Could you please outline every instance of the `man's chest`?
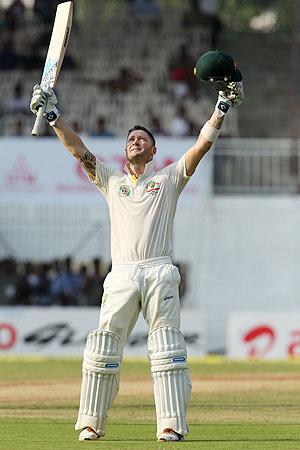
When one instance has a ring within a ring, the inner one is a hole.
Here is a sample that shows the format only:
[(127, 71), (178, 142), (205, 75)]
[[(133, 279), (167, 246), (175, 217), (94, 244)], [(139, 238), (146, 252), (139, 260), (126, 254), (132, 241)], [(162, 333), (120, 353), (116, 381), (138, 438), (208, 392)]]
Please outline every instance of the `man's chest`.
[(143, 180), (139, 180), (135, 183), (128, 178), (117, 180), (112, 183), (110, 187), (110, 202), (117, 203), (132, 204), (136, 203), (148, 205), (162, 201), (171, 194), (166, 177), (158, 176), (153, 176)]

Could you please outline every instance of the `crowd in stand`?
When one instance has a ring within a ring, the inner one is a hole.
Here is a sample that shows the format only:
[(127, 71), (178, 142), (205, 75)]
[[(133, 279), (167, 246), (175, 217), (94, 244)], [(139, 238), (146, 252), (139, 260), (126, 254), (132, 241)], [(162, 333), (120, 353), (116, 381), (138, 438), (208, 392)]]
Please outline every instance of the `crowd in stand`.
[[(156, 137), (164, 136), (183, 137), (196, 136), (199, 132), (199, 124), (196, 124), (189, 114), (181, 99), (179, 99), (174, 115), (168, 126), (164, 126), (160, 117), (158, 114), (150, 114), (149, 127)], [(29, 135), (25, 125), (24, 116), (32, 116), (29, 108), (30, 94), (25, 92), (21, 81), (18, 81), (15, 85), (12, 95), (5, 100), (0, 105), (0, 110), (8, 116), (14, 117), (14, 124), (10, 131), (10, 135), (19, 137)], [(78, 121), (73, 121), (70, 125), (77, 133), (87, 135), (94, 137), (115, 137), (119, 135), (108, 123), (107, 117), (102, 116), (95, 117), (95, 123), (94, 127), (88, 130), (84, 129)], [(173, 88), (176, 92), (175, 96), (181, 96), (178, 91), (186, 89), (189, 93), (189, 84), (182, 79), (176, 80), (177, 86)], [(56, 133), (45, 123), (41, 135), (45, 137), (54, 137)], [(0, 126), (0, 136), (3, 133)]]
[[(56, 8), (61, 1), (57, 0), (34, 0), (32, 8), (28, 9), (22, 0), (13, 0), (6, 9), (0, 8), (0, 70), (32, 70), (33, 67), (43, 67), (44, 61), (43, 48), (48, 47), (49, 42), (52, 30), (52, 25), (55, 14)], [(71, 58), (67, 55), (64, 64), (64, 68), (73, 67), (74, 63)], [(30, 32), (34, 29), (34, 33)]]
[[(31, 261), (21, 263), (10, 257), (0, 260), (0, 306), (22, 305), (41, 306), (101, 306), (101, 302), (103, 293), (103, 283), (106, 275), (112, 266), (105, 266), (100, 259), (95, 259), (88, 264), (83, 264), (76, 266), (70, 257), (45, 263), (39, 263)], [(186, 267), (182, 264), (178, 264), (181, 275), (180, 295), (183, 300), (186, 289)]]
[(103, 283), (106, 273), (100, 259), (94, 259), (89, 266), (83, 264), (75, 271), (71, 258), (67, 258), (63, 260), (57, 260), (47, 263), (37, 263), (29, 261), (24, 263), (17, 263), (13, 258), (5, 258), (0, 263), (0, 305), (24, 305), (47, 306), (51, 305), (72, 306), (100, 306), (103, 290)]
[[(5, 9), (0, 5), (0, 71), (20, 70), (20, 77), (11, 90), (0, 101), (0, 135), (24, 136), (28, 135), (31, 113), (29, 109), (30, 93), (25, 89), (21, 74), (34, 68), (42, 68), (44, 64), (45, 52), (49, 43), (56, 7), (63, 0), (33, 0), (32, 5), (29, 9), (25, 0), (12, 0)], [(166, 123), (164, 118), (156, 111), (148, 114), (148, 126), (156, 136), (173, 136), (178, 137), (197, 136), (199, 131), (199, 124), (194, 121), (186, 104), (187, 99), (200, 100), (199, 85), (193, 74), (193, 69), (195, 62), (194, 57), (189, 53), (188, 42), (182, 42), (166, 62), (167, 70), (165, 91), (169, 93), (171, 102), (174, 109), (173, 118)], [(216, 48), (221, 28), (221, 24), (218, 13), (219, 5), (219, 0), (186, 0), (186, 6), (180, 23), (183, 29), (194, 26), (205, 27), (211, 30), (211, 45)], [(94, 80), (100, 90), (108, 91), (112, 94), (131, 91), (140, 83), (144, 82), (145, 76), (138, 73), (131, 67), (116, 67), (116, 75), (110, 80)], [(161, 2), (157, 0), (127, 0), (123, 2), (129, 6), (128, 13), (131, 19), (152, 22), (156, 28), (161, 25)], [(119, 134), (110, 123), (110, 118), (103, 115), (93, 117), (94, 125), (88, 130), (81, 125), (82, 121), (77, 120), (70, 124), (76, 132), (91, 136), (104, 137), (113, 137)], [(68, 51), (63, 64), (64, 71), (81, 69)], [(42, 136), (54, 136), (54, 131), (44, 124)], [(1, 115), (9, 119), (8, 125), (1, 124)], [(78, 26), (75, 19), (74, 27)]]

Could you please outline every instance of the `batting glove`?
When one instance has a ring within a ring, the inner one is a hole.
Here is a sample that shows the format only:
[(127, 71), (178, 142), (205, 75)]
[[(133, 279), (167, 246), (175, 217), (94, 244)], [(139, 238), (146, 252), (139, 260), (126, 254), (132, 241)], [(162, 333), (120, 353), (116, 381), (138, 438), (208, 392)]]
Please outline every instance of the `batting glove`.
[(229, 98), (225, 98), (221, 95), (221, 91), (220, 90), (215, 108), (215, 109), (217, 112), (219, 117), (221, 117), (225, 115), (228, 111), (230, 107), (231, 106), (232, 106), (231, 100), (227, 99)]
[(241, 82), (231, 82), (227, 84), (227, 89), (223, 91), (219, 91), (219, 94), (215, 109), (218, 111), (219, 116), (224, 116), (227, 112), (231, 106), (235, 108), (239, 106), (242, 102), (244, 98), (243, 84), (241, 80)]
[(57, 104), (57, 98), (55, 93), (53, 89), (49, 87), (45, 92), (40, 85), (36, 84), (33, 88), (33, 92), (30, 104), (30, 108), (33, 113), (37, 115), (39, 108), (45, 106), (44, 114), (43, 114), (51, 126), (55, 125), (56, 122), (60, 114), (55, 105)]
[(224, 91), (222, 91), (219, 93), (225, 100), (228, 99), (231, 101), (231, 106), (236, 107), (238, 107), (242, 102), (244, 98), (243, 83), (242, 81), (238, 82), (232, 82), (228, 83), (228, 88)]

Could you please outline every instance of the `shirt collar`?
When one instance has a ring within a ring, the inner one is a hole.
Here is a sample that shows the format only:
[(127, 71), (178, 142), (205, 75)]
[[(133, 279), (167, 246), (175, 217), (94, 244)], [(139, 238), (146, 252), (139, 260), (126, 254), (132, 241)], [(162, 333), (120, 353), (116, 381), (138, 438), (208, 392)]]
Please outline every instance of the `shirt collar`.
[[(145, 165), (145, 168), (144, 173), (138, 178), (143, 177), (145, 177), (151, 174), (152, 173), (154, 173), (154, 161), (152, 160)], [(129, 170), (128, 163), (124, 166), (124, 170), (127, 174), (131, 175), (131, 172)]]

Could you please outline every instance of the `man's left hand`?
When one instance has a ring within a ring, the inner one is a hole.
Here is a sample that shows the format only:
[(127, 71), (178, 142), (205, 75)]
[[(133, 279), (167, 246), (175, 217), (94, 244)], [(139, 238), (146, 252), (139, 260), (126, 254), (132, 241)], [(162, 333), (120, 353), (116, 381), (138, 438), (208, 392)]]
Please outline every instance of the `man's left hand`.
[(242, 102), (244, 98), (243, 83), (242, 81), (238, 82), (231, 82), (227, 84), (227, 89), (219, 92), (219, 95), (225, 102), (230, 104), (230, 106), (235, 107), (239, 107)]

